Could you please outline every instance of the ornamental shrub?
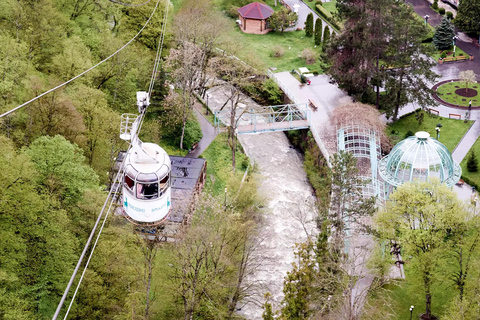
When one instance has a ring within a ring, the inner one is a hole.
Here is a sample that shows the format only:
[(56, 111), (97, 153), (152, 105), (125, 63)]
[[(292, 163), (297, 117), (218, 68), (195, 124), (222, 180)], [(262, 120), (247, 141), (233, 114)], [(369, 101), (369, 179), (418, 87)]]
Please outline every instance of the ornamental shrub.
[(311, 37), (313, 36), (314, 24), (314, 20), (313, 13), (310, 12), (307, 16), (305, 24), (305, 29), (306, 35), (307, 37)]
[(450, 11), (446, 12), (447, 19), (448, 17), (450, 20), (453, 19), (453, 13)]
[(314, 41), (315, 45), (320, 45), (322, 41), (322, 23), (320, 18), (317, 18), (315, 22)]
[(445, 13), (445, 9), (443, 8), (439, 8), (438, 10), (439, 14), (444, 15)]
[(475, 152), (473, 151), (471, 151), (469, 157), (467, 161), (467, 170), (470, 172), (477, 172), (478, 170), (478, 160), (476, 159)]

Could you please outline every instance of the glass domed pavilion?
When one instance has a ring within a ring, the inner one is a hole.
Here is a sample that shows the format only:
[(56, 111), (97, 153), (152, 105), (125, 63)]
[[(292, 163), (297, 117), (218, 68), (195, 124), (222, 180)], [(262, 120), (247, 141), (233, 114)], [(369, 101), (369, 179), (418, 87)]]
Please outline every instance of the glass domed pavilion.
[(390, 153), (379, 161), (378, 167), (380, 175), (385, 182), (385, 189), (388, 195), (396, 187), (406, 182), (417, 181), (425, 181), (432, 177), (436, 178), (450, 187), (457, 183), (461, 176), (461, 167), (453, 159), (451, 154), (445, 146), (437, 140), (430, 137), (430, 133), (421, 131), (397, 144)]

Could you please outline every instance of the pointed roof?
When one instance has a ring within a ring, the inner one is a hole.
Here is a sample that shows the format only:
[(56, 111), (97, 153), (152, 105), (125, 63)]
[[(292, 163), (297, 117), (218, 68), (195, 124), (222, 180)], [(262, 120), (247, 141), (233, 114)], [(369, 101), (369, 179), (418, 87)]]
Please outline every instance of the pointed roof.
[(265, 4), (257, 2), (254, 2), (238, 9), (238, 11), (243, 18), (256, 19), (257, 19), (261, 20), (266, 19), (271, 16), (273, 12), (274, 12), (272, 8)]

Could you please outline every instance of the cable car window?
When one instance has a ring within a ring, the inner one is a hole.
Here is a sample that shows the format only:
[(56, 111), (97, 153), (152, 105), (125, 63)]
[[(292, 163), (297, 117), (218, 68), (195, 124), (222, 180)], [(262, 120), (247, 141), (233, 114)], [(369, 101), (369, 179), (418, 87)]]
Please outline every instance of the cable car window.
[(168, 186), (169, 176), (170, 175), (166, 175), (163, 179), (160, 180), (160, 188), (162, 191)]
[(129, 190), (133, 190), (134, 182), (134, 180), (130, 177), (127, 175), (125, 175), (124, 178), (124, 184)]
[(137, 198), (142, 199), (153, 199), (158, 198), (158, 183), (145, 184), (137, 183), (136, 190), (136, 194)]

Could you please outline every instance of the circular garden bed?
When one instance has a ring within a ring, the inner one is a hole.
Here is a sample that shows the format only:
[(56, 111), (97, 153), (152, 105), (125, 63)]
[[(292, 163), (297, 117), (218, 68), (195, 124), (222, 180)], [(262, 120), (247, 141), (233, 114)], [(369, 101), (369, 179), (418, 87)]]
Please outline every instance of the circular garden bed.
[(432, 89), (434, 92), (433, 97), (439, 102), (445, 105), (452, 107), (464, 108), (468, 108), (471, 100), (472, 102), (472, 108), (480, 108), (480, 84), (476, 82), (474, 83), (470, 83), (467, 89), (465, 83), (459, 79), (455, 79), (441, 82), (435, 85)]

